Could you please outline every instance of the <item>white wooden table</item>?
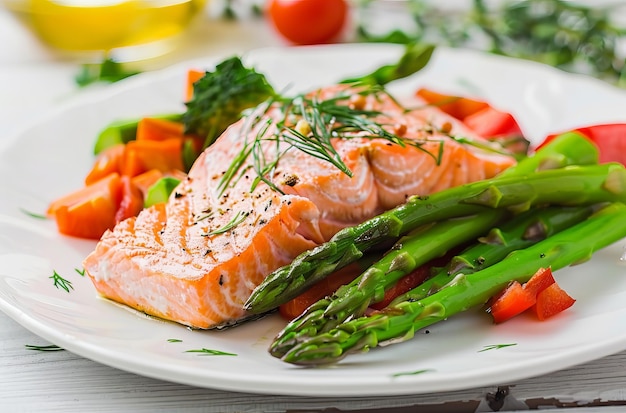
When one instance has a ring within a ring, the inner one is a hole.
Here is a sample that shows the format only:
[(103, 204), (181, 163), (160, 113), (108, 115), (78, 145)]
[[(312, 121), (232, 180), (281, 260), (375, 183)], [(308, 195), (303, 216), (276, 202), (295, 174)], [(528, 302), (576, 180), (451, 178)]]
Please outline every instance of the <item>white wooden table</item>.
[[(626, 351), (606, 358), (551, 374), (514, 383), (503, 383), (499, 386), (476, 388), (461, 391), (412, 396), (363, 398), (323, 398), (243, 394), (187, 386), (138, 376), (85, 359), (66, 351), (40, 352), (26, 349), (25, 345), (44, 345), (48, 343), (22, 327), (4, 314), (0, 312), (0, 412), (280, 412), (381, 411), (476, 412), (506, 411), (548, 408), (554, 411), (598, 412), (602, 413), (626, 411)], [(72, 79), (77, 69), (73, 63), (57, 59), (35, 41), (4, 11), (0, 10), (0, 123), (3, 134), (39, 115), (56, 102), (78, 93)], [(281, 40), (261, 21), (241, 23), (209, 22), (209, 15), (205, 22), (193, 28), (193, 42), (175, 53), (151, 63), (157, 68), (175, 62), (208, 55), (225, 55), (261, 47), (281, 44)]]

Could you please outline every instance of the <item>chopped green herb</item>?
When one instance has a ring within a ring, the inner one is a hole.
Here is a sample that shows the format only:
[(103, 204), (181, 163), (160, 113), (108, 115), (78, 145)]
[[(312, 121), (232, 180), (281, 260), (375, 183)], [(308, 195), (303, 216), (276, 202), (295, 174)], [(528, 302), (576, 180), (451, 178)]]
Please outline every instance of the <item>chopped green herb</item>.
[(217, 229), (206, 234), (202, 234), (202, 236), (209, 236), (224, 233), (234, 228), (238, 225), (245, 220), (245, 219), (249, 214), (248, 212), (244, 212), (238, 211), (236, 215), (227, 223), (223, 226)]
[(179, 339), (178, 339), (168, 339), (167, 341), (170, 343), (179, 343), (183, 341)]
[(395, 377), (412, 375), (417, 375), (433, 371), (435, 370), (429, 369), (421, 369), (423, 370), (419, 370), (408, 372), (406, 372), (396, 373), (391, 376)]
[(33, 218), (40, 219), (47, 219), (48, 217), (43, 214), (42, 214), (31, 212), (23, 208), (20, 208), (20, 211), (25, 214)]
[(507, 344), (499, 344), (484, 346), (483, 349), (482, 349), (477, 352), (482, 352), (490, 350), (499, 349), (517, 345), (517, 343), (509, 343)]
[(32, 345), (27, 345), (29, 344), (25, 345), (25, 348), (29, 350), (40, 351), (63, 351), (64, 349), (56, 345), (48, 345), (44, 346)]
[(73, 290), (74, 288), (72, 284), (69, 280), (65, 279), (54, 270), (53, 271), (53, 275), (48, 278), (52, 278), (54, 282), (54, 286), (58, 289), (62, 289), (69, 293), (71, 288)]
[(86, 271), (85, 271), (84, 267), (83, 269), (76, 268), (74, 269), (79, 275), (84, 276), (85, 276)]
[(211, 145), (220, 134), (230, 125), (241, 118), (242, 112), (259, 104), (275, 94), (274, 90), (263, 75), (250, 68), (245, 67), (239, 57), (232, 57), (218, 64), (213, 72), (208, 72), (193, 85), (193, 98), (186, 103), (187, 109), (182, 118), (186, 133), (196, 134), (205, 138), (204, 147)]
[(201, 353), (201, 355), (205, 355), (228, 356), (236, 356), (237, 354), (215, 350), (204, 348), (200, 349), (190, 350), (185, 351), (188, 353)]

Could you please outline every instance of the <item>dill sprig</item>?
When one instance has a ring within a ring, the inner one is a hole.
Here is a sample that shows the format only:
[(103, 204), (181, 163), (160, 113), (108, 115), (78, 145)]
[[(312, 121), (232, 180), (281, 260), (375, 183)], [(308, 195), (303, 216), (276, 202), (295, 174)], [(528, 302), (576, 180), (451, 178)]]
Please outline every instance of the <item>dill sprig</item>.
[(238, 211), (234, 217), (231, 220), (221, 227), (215, 230), (209, 232), (205, 234), (202, 234), (202, 236), (209, 236), (224, 233), (234, 228), (244, 221), (249, 214), (248, 212)]
[[(404, 138), (391, 132), (391, 126), (379, 122), (376, 118), (386, 115), (380, 111), (355, 108), (350, 105), (350, 98), (356, 94), (364, 96), (371, 95), (379, 96), (383, 94), (393, 99), (381, 86), (361, 85), (357, 91), (351, 89), (332, 98), (320, 99), (315, 96), (299, 95), (293, 98), (273, 98), (265, 102), (249, 117), (241, 132), (245, 137), (245, 143), (241, 151), (236, 155), (222, 178), (219, 187), (220, 194), (237, 182), (248, 168), (252, 168), (256, 175), (251, 186), (252, 192), (260, 182), (265, 182), (271, 189), (282, 194), (282, 190), (273, 182), (272, 178), (281, 158), (290, 150), (299, 150), (311, 156), (329, 163), (348, 176), (352, 176), (352, 173), (332, 144), (333, 139), (351, 139), (355, 138), (382, 139), (401, 146), (412, 146), (427, 153), (439, 165), (442, 155), (443, 141), (435, 154), (422, 147), (427, 140), (416, 140)], [(281, 113), (277, 121), (267, 116), (269, 109), (279, 110)], [(275, 145), (273, 151), (267, 151), (267, 143)], [(253, 128), (257, 128), (257, 132), (252, 134)]]
[(57, 289), (62, 289), (69, 293), (70, 289), (74, 289), (72, 282), (64, 278), (60, 275), (54, 270), (53, 271), (53, 275), (47, 278), (53, 279), (54, 285)]
[(235, 356), (238, 354), (226, 352), (218, 350), (203, 348), (200, 349), (195, 349), (184, 351), (187, 353), (200, 353), (201, 355), (222, 356)]

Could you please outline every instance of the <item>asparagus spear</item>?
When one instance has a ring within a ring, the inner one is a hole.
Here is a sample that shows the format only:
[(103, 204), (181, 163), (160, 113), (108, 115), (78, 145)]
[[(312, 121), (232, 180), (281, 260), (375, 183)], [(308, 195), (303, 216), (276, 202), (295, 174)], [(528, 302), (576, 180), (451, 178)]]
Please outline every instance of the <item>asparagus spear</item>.
[(461, 272), (466, 275), (486, 268), (502, 260), (511, 252), (525, 248), (546, 238), (587, 218), (597, 206), (583, 206), (581, 207), (553, 207), (533, 209), (519, 215), (499, 228), (492, 228), (487, 235), (451, 259), (447, 266), (437, 269), (434, 275), (415, 288), (395, 298), (389, 305), (391, 306), (404, 301), (421, 299), (438, 290)]
[(281, 355), (283, 361), (301, 365), (319, 365), (335, 363), (350, 353), (369, 350), (374, 347), (404, 341), (413, 337), (415, 331), (482, 304), (512, 281), (526, 282), (540, 267), (550, 267), (555, 270), (589, 259), (594, 252), (626, 237), (626, 206), (621, 203), (615, 203), (592, 215), (588, 219), (523, 250), (515, 251), (497, 264), (472, 274), (458, 276), (440, 291), (420, 300), (403, 302), (368, 317), (355, 318), (340, 325), (328, 332), (304, 338), (286, 353)]
[(387, 253), (353, 281), (339, 288), (334, 294), (315, 303), (302, 314), (287, 325), (275, 340), (271, 349), (272, 354), (277, 355), (284, 353), (298, 341), (298, 337), (318, 334), (331, 329), (348, 318), (362, 315), (372, 302), (379, 302), (384, 296), (385, 290), (392, 286), (396, 281), (416, 268), (435, 258), (442, 256), (450, 249), (469, 241), (483, 234), (505, 216), (504, 210), (487, 210), (482, 213), (466, 217), (446, 220), (422, 226), (399, 240)]
[(262, 284), (256, 288), (243, 307), (254, 313), (266, 312), (291, 299), (325, 276), (362, 257), (365, 252), (390, 239), (394, 239), (426, 223), (478, 213), (487, 209), (507, 208), (516, 212), (521, 212), (533, 206), (545, 204), (576, 205), (626, 200), (626, 171), (621, 164), (602, 164), (604, 165), (575, 166), (520, 175), (513, 173), (444, 190), (427, 197), (414, 196), (409, 198), (406, 203), (353, 227), (339, 231), (331, 240), (298, 256), (290, 265), (282, 267), (270, 274)]

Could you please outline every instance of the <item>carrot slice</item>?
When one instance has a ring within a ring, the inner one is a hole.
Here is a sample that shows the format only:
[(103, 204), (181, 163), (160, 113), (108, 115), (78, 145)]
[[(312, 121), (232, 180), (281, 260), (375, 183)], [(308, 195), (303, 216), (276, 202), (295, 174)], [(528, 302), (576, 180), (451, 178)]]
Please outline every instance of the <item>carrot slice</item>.
[(138, 140), (127, 143), (124, 157), (122, 174), (132, 177), (153, 169), (157, 169), (161, 171), (179, 170), (183, 170), (182, 153), (182, 139), (178, 138), (171, 138), (160, 141), (144, 140)]
[(141, 191), (144, 197), (148, 191), (149, 188), (156, 183), (159, 179), (163, 177), (165, 173), (157, 169), (151, 169), (138, 175), (133, 176), (131, 179), (132, 183)]
[(187, 73), (186, 93), (185, 97), (187, 102), (193, 98), (193, 93), (194, 89), (193, 86), (195, 82), (202, 78), (206, 72), (193, 69), (189, 69)]
[(108, 229), (112, 229), (116, 222), (115, 216), (121, 199), (122, 183), (119, 173), (112, 173), (106, 177), (77, 191), (73, 192), (54, 201), (48, 208), (48, 214), (55, 218), (59, 232), (63, 234), (82, 238), (97, 239)]
[(181, 138), (184, 134), (184, 123), (161, 118), (155, 118), (147, 117), (141, 119), (138, 123), (137, 127), (136, 140), (141, 141), (145, 140), (160, 141), (173, 138)]
[(93, 166), (85, 178), (85, 184), (89, 185), (107, 176), (112, 173), (121, 173), (123, 159), (124, 155), (125, 145), (120, 143), (109, 147), (101, 151), (96, 158)]

